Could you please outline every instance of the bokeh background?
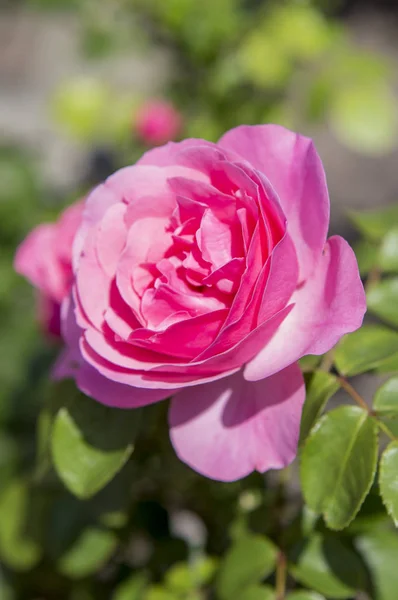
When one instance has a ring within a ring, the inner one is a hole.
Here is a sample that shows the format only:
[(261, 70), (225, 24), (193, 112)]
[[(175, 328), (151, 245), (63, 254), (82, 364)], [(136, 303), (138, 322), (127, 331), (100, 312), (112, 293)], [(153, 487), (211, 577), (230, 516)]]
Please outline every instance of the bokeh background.
[[(398, 198), (398, 5), (396, 1), (346, 0), (45, 0), (1, 0), (0, 13), (0, 347), (0, 493), (11, 479), (32, 469), (36, 459), (36, 417), (48, 387), (48, 373), (57, 348), (40, 333), (35, 314), (33, 291), (11, 268), (16, 246), (36, 223), (54, 219), (59, 211), (117, 168), (129, 164), (152, 145), (138, 127), (143, 108), (154, 101), (166, 101), (179, 113), (180, 125), (172, 138), (201, 137), (215, 141), (225, 130), (242, 123), (278, 123), (313, 137), (326, 168), (332, 203), (331, 230), (356, 241), (347, 213), (351, 209), (369, 208), (394, 203)], [(136, 480), (140, 529), (127, 556), (117, 564), (137, 566), (144, 555), (152, 557), (156, 577), (174, 560), (169, 539), (182, 540), (180, 528), (194, 552), (202, 543), (207, 531), (212, 530), (211, 549), (217, 551), (224, 546), (226, 527), (235, 513), (233, 506), (240, 487), (206, 486), (170, 455), (167, 482), (163, 476), (165, 465), (157, 460), (164, 450), (161, 441), (151, 446), (156, 417)], [(0, 598), (87, 599), (101, 597), (88, 586), (72, 586), (73, 567), (67, 575), (55, 575), (46, 563), (39, 575), (30, 574), (29, 550), (20, 550), (17, 544), (5, 560), (5, 571), (12, 580), (18, 572), (18, 585), (2, 590), (0, 570)], [(60, 504), (43, 516), (61, 524), (60, 537), (69, 548), (73, 540), (65, 532), (89, 518), (87, 506), (83, 517), (72, 498), (58, 491)], [(101, 575), (110, 592), (114, 571)], [(15, 503), (11, 499), (8, 508), (1, 508), (8, 521)], [(5, 545), (0, 513), (0, 556)], [(175, 488), (170, 494), (170, 476), (177, 469)], [(186, 556), (176, 541), (175, 557)], [(181, 515), (171, 528), (169, 514)], [(170, 531), (175, 526), (180, 533), (175, 538)], [(188, 508), (191, 512), (188, 520), (183, 516)], [(156, 546), (157, 558), (150, 555)], [(254, 479), (254, 489), (261, 479)]]

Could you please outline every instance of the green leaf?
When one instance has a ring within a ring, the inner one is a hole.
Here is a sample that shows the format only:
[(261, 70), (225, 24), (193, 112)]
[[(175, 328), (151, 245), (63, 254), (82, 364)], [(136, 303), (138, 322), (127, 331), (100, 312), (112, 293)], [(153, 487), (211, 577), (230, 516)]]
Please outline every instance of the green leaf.
[(358, 263), (359, 270), (362, 277), (366, 276), (377, 264), (377, 256), (378, 250), (377, 246), (373, 243), (365, 239), (363, 239), (353, 245), (354, 252), (355, 252)]
[(5, 564), (18, 571), (22, 571), (29, 570), (37, 564), (41, 556), (41, 550), (37, 543), (29, 536), (28, 527), (30, 515), (30, 498), (29, 489), (23, 481), (16, 480), (9, 484), (2, 492), (0, 498), (0, 555)]
[(301, 583), (330, 598), (342, 599), (354, 596), (357, 590), (364, 588), (366, 577), (363, 566), (358, 556), (351, 550), (342, 544), (338, 538), (318, 533), (307, 541), (302, 543), (292, 551), (296, 564), (291, 565), (289, 569), (294, 577)]
[(255, 585), (245, 589), (240, 592), (239, 596), (239, 600), (275, 600), (276, 596), (273, 588), (269, 586)]
[(381, 375), (388, 374), (392, 374), (396, 372), (398, 372), (398, 353), (397, 353), (384, 360), (379, 364), (375, 370), (376, 373)]
[(383, 384), (377, 391), (374, 397), (373, 404), (374, 410), (381, 415), (388, 416), (398, 416), (398, 376), (395, 376)]
[(381, 246), (379, 252), (378, 260), (378, 264), (382, 271), (392, 273), (398, 273), (398, 226), (388, 232), (384, 238)]
[(380, 463), (379, 479), (380, 493), (389, 514), (392, 518), (396, 526), (398, 527), (398, 441), (393, 441), (383, 452)]
[(115, 535), (109, 531), (97, 528), (87, 528), (71, 548), (63, 555), (58, 564), (58, 568), (61, 573), (72, 579), (79, 579), (87, 576), (97, 571), (110, 557), (113, 553), (117, 545), (118, 541)]
[(398, 533), (386, 530), (373, 532), (357, 539), (356, 545), (363, 556), (369, 568), (376, 593), (372, 596), (373, 600), (396, 600), (398, 587), (398, 571), (397, 567), (398, 545)]
[(321, 356), (313, 355), (307, 355), (300, 359), (299, 362), (300, 366), (303, 371), (311, 371), (316, 369), (322, 357)]
[(392, 278), (390, 279), (386, 279), (371, 286), (367, 294), (367, 300), (369, 311), (371, 312), (387, 323), (392, 325), (398, 328), (398, 278)]
[(180, 596), (165, 589), (161, 586), (152, 586), (146, 593), (143, 598), (143, 600), (180, 600)]
[(356, 406), (342, 406), (324, 415), (310, 433), (301, 455), (301, 480), (304, 497), (309, 507), (317, 513), (322, 513), (329, 528), (338, 530), (346, 527), (355, 516), (367, 494), (374, 479), (377, 461), (377, 425), (367, 412)]
[(147, 576), (143, 573), (138, 573), (129, 578), (121, 583), (112, 597), (112, 600), (142, 600), (144, 592), (148, 582)]
[(381, 498), (380, 495), (378, 483), (374, 482), (371, 489), (355, 519), (351, 523), (346, 531), (347, 535), (353, 536), (362, 535), (367, 532), (380, 528), (390, 527), (391, 523), (390, 519), (386, 511)]
[(316, 592), (312, 591), (305, 590), (301, 590), (299, 591), (291, 592), (291, 593), (287, 595), (286, 600), (325, 600), (324, 596), (321, 595)]
[(52, 434), (51, 446), (54, 465), (62, 481), (71, 492), (80, 498), (85, 499), (95, 494), (107, 484), (123, 466), (133, 452), (133, 442), (139, 421), (139, 412), (135, 410), (127, 411), (104, 406), (80, 394), (75, 395), (68, 405), (60, 409), (55, 419)]
[(230, 549), (221, 565), (217, 581), (217, 589), (221, 600), (229, 600), (234, 597), (238, 597), (243, 589), (255, 584), (259, 582), (270, 574), (275, 568), (278, 551), (274, 544), (265, 537), (257, 535), (246, 535), (235, 542)]
[(398, 226), (398, 204), (394, 204), (380, 209), (368, 211), (350, 211), (349, 215), (351, 219), (360, 232), (367, 238), (375, 242), (382, 241), (385, 235), (394, 228)]
[(174, 564), (168, 571), (165, 578), (165, 585), (172, 591), (180, 593), (186, 593), (196, 589), (208, 583), (214, 576), (217, 566), (217, 561), (214, 559), (207, 556), (196, 561), (191, 565), (182, 562)]
[(340, 386), (338, 379), (329, 373), (322, 371), (317, 371), (306, 377), (307, 389), (306, 397), (304, 405), (301, 422), (300, 437), (300, 444), (302, 444), (308, 435), (312, 427), (322, 412), (328, 400), (336, 393)]
[(344, 375), (351, 376), (359, 374), (376, 368), (381, 365), (394, 354), (398, 352), (398, 333), (382, 326), (372, 325), (364, 325), (362, 328), (344, 337), (335, 349), (335, 364), (340, 373)]

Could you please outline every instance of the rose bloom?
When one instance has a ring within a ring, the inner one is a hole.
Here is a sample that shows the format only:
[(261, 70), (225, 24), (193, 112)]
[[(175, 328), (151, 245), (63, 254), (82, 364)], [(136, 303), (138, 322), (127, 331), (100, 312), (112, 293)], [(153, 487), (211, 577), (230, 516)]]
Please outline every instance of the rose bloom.
[(216, 145), (196, 138), (150, 150), (133, 166), (118, 171), (89, 195), (73, 249), (74, 288), (62, 305), (63, 331), (67, 347), (57, 368), (57, 377), (74, 377), (80, 390), (102, 403), (119, 408), (137, 408), (172, 396), (169, 415), (171, 440), (180, 459), (207, 477), (225, 481), (237, 480), (255, 470), (262, 472), (287, 465), (296, 457), (305, 386), (297, 360), (307, 354), (324, 354), (345, 334), (360, 328), (365, 310), (365, 297), (354, 252), (340, 236), (328, 237), (329, 201), (324, 169), (311, 140), (275, 125), (237, 127), (225, 134)]
[(159, 145), (175, 139), (178, 135), (182, 126), (182, 120), (180, 115), (174, 106), (164, 101), (153, 101), (142, 106), (138, 112), (135, 125), (139, 136), (147, 145)]
[(73, 275), (71, 263), (73, 241), (81, 220), (84, 203), (80, 201), (69, 207), (64, 211), (57, 223), (43, 224), (35, 228), (27, 237), (19, 247), (16, 254), (14, 264), (16, 271), (27, 278), (38, 290), (38, 316), (44, 330), (54, 337), (60, 337), (60, 309), (62, 301), (69, 293), (73, 279)]

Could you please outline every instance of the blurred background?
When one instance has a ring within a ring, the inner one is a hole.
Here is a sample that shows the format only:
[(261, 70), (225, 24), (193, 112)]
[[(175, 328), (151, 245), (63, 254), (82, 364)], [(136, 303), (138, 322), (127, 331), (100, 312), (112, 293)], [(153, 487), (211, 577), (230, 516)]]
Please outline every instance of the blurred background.
[[(24, 473), (35, 461), (36, 416), (47, 390), (48, 370), (57, 349), (40, 337), (35, 319), (32, 290), (12, 270), (15, 247), (35, 224), (54, 219), (62, 207), (84, 195), (92, 186), (121, 166), (134, 162), (146, 149), (175, 138), (202, 137), (215, 142), (224, 131), (239, 124), (278, 123), (313, 137), (325, 165), (332, 202), (332, 231), (354, 239), (346, 210), (388, 205), (398, 200), (398, 3), (394, 0), (32, 0), (0, 0), (0, 331), (0, 492), (17, 473)], [(157, 538), (158, 574), (172, 561), (173, 551), (162, 543), (171, 534), (164, 507), (169, 502), (180, 510), (194, 507), (201, 520), (188, 519), (188, 543), (203, 545), (203, 532), (213, 528), (212, 549), (221, 549), (239, 486), (205, 486), (184, 467), (171, 462), (178, 474), (172, 501), (165, 489), (158, 463), (144, 455), (142, 462), (152, 475), (140, 480), (146, 504), (137, 508), (147, 529), (124, 562), (135, 565), (150, 547), (149, 539)], [(69, 588), (62, 578), (74, 579), (72, 566), (67, 574), (36, 577), (18, 580), (18, 597), (7, 587), (8, 598), (62, 598), (72, 590), (74, 600), (91, 598), (88, 587)], [(15, 545), (5, 559), (6, 567), (30, 573), (36, 555)], [(53, 509), (74, 519), (78, 511), (70, 496)], [(97, 562), (102, 564), (115, 547), (104, 543), (105, 553)], [(209, 499), (222, 519), (206, 512)], [(5, 542), (0, 521), (0, 554)], [(176, 526), (185, 529), (184, 512)], [(186, 556), (176, 542), (176, 556)], [(2, 587), (0, 570), (0, 599), (7, 598)], [(104, 573), (104, 581), (112, 581), (112, 574)], [(254, 477), (254, 487), (263, 484)]]

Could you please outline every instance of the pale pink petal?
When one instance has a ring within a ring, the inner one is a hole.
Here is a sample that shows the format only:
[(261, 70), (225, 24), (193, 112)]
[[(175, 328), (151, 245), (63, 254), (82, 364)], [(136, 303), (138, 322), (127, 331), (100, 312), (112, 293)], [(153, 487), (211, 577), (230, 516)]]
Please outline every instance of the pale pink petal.
[[(130, 222), (147, 216), (169, 216), (175, 207), (175, 196), (168, 184), (168, 179), (175, 177), (185, 177), (193, 180), (198, 179), (206, 182), (207, 178), (197, 171), (183, 166), (174, 165), (166, 168), (155, 166), (144, 165), (140, 162), (135, 165), (126, 167), (118, 171), (107, 179), (106, 186), (114, 192), (125, 203), (133, 205)], [(142, 202), (145, 197), (148, 202)]]
[(127, 207), (123, 204), (117, 204), (110, 207), (97, 227), (96, 240), (97, 255), (100, 264), (106, 274), (110, 277), (114, 277), (118, 262), (122, 253), (126, 242), (127, 232), (124, 221), (124, 217)]
[[(72, 250), (75, 236), (82, 222), (83, 212), (85, 204), (84, 200), (76, 202), (67, 208), (62, 214), (59, 220), (56, 224), (59, 256), (64, 260), (64, 262), (70, 265), (72, 260)], [(59, 243), (61, 239), (63, 243)]]
[(86, 198), (83, 209), (81, 226), (79, 228), (74, 239), (72, 251), (72, 262), (74, 270), (78, 267), (79, 262), (88, 233), (91, 229), (96, 226), (110, 207), (122, 201), (111, 189), (107, 188), (105, 184), (101, 184), (95, 188)]
[(247, 382), (240, 372), (227, 378), (203, 385), (193, 387), (180, 391), (172, 400), (169, 415), (171, 441), (180, 459), (202, 475), (221, 481), (233, 481), (246, 476), (253, 471), (265, 472), (270, 469), (277, 469), (285, 467), (293, 461), (297, 452), (302, 407), (305, 397), (305, 388), (300, 369), (297, 365), (293, 365), (269, 378), (256, 382)]
[(59, 261), (57, 249), (57, 241), (62, 244), (62, 240), (57, 240), (56, 228), (56, 224), (43, 224), (32, 230), (18, 248), (15, 256), (14, 265), (15, 270), (29, 280), (31, 284), (58, 302), (61, 302), (69, 289), (71, 273), (70, 269)]
[(106, 274), (99, 263), (95, 245), (96, 231), (94, 227), (89, 233), (85, 242), (84, 252), (81, 257), (76, 275), (76, 282), (75, 287), (78, 300), (77, 307), (81, 307), (87, 319), (100, 330), (104, 320), (104, 314), (108, 307), (111, 283), (111, 279)]
[(210, 148), (216, 148), (215, 144), (212, 143), (205, 140), (192, 138), (177, 143), (173, 142), (169, 142), (163, 146), (149, 150), (137, 161), (136, 165), (172, 166), (176, 164), (183, 164), (183, 162), (179, 162), (178, 160), (181, 156), (182, 151), (188, 148), (200, 146), (206, 146)]
[(213, 270), (218, 269), (235, 258), (242, 257), (244, 253), (243, 242), (241, 235), (241, 228), (237, 217), (233, 222), (228, 222), (218, 218), (211, 209), (207, 209), (204, 213), (196, 237), (199, 249), (201, 250), (203, 259), (213, 265)]
[(224, 218), (224, 220), (233, 216), (235, 211), (235, 202), (233, 196), (221, 192), (204, 181), (188, 179), (181, 177), (171, 177), (168, 181), (171, 188), (176, 195), (180, 197), (189, 199), (191, 205), (194, 202), (208, 206), (217, 214)]
[(221, 147), (236, 152), (267, 177), (279, 196), (282, 208), (288, 221), (288, 230), (296, 246), (300, 268), (300, 279), (305, 279), (310, 275), (321, 255), (326, 239), (329, 222), (329, 200), (325, 175), (322, 163), (311, 140), (279, 126), (273, 125), (260, 125), (258, 126), (240, 126), (226, 133), (219, 142)]
[(247, 380), (254, 381), (269, 376), (308, 354), (323, 354), (334, 346), (344, 334), (354, 331), (361, 326), (366, 307), (366, 299), (354, 253), (346, 241), (337, 235), (328, 240), (317, 268), (309, 280), (293, 294), (291, 301), (295, 303), (295, 307), (282, 324), (273, 338), (246, 367), (244, 373)]

